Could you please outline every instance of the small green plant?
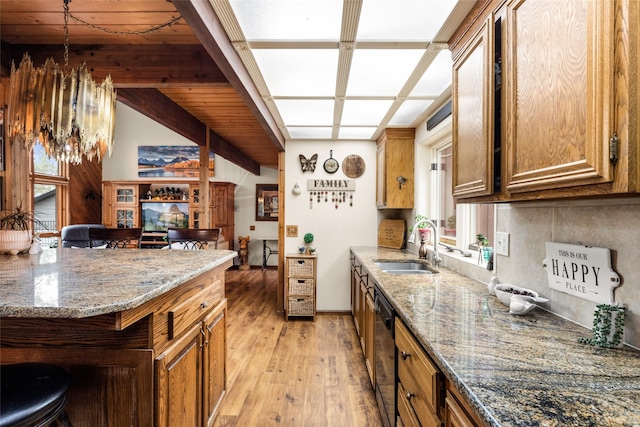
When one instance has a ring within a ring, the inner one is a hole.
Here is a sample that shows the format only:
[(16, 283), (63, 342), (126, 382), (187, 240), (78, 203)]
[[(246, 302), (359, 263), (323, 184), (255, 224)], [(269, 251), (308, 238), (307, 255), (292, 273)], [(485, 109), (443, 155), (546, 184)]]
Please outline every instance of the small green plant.
[(420, 230), (418, 229), (423, 229), (428, 227), (429, 225), (429, 218), (426, 216), (419, 214), (417, 216), (416, 214), (414, 226), (412, 226), (409, 230), (409, 232), (413, 232), (414, 228)]
[(456, 216), (454, 215), (452, 215), (447, 218), (447, 228), (451, 229), (455, 229), (456, 227)]
[(480, 247), (481, 246), (485, 247), (489, 246), (490, 243), (488, 239), (482, 233), (478, 233), (476, 236), (477, 241)]
[[(624, 328), (625, 307), (613, 306), (606, 304), (598, 304), (594, 313), (593, 330), (593, 338), (578, 338), (578, 342), (585, 344), (607, 348), (612, 348), (618, 346), (622, 343), (622, 339)], [(612, 317), (615, 319), (612, 326)]]
[(311, 233), (306, 233), (303, 238), (305, 243), (308, 244), (312, 243), (314, 239), (314, 235)]

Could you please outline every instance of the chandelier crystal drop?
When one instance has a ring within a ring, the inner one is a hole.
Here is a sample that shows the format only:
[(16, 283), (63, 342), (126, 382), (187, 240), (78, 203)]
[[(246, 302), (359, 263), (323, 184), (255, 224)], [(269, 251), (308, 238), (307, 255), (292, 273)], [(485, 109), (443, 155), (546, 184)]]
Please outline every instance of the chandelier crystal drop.
[(99, 162), (106, 155), (111, 155), (114, 141), (116, 94), (109, 74), (99, 86), (93, 81), (85, 63), (67, 73), (68, 59), (68, 36), (67, 17), (69, 0), (65, 0), (65, 66), (63, 71), (52, 58), (47, 59), (42, 67), (35, 68), (28, 54), (25, 53), (18, 69), (12, 62), (11, 73), (11, 86), (7, 126), (9, 136), (14, 143), (24, 143), (30, 150), (36, 142), (41, 143), (49, 157), (75, 164), (81, 163), (84, 155), (89, 161), (96, 157)]

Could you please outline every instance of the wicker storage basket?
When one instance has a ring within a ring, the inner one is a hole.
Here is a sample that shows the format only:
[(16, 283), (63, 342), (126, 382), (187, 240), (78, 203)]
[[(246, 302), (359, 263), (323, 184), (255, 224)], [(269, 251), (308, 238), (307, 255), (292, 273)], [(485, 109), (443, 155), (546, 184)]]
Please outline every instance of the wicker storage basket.
[(313, 295), (314, 289), (314, 279), (309, 279), (289, 278), (289, 289), (288, 293), (291, 295)]
[(289, 276), (304, 277), (312, 277), (313, 273), (314, 259), (288, 259), (288, 268)]
[(314, 298), (289, 297), (288, 312), (289, 316), (297, 315), (302, 316), (314, 316)]

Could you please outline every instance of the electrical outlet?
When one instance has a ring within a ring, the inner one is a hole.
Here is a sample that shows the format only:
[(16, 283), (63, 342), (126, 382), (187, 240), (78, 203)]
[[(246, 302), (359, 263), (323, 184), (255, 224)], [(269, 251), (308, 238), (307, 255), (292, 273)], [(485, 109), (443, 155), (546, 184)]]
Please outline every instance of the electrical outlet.
[(496, 232), (496, 244), (495, 248), (496, 254), (505, 256), (509, 257), (509, 237), (510, 237), (509, 233), (501, 232)]

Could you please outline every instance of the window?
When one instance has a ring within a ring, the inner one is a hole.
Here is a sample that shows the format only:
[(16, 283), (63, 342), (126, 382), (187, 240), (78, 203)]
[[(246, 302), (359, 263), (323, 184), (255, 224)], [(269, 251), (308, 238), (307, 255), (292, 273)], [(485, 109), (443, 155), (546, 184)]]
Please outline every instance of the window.
[[(429, 200), (431, 205), (429, 211), (438, 226), (438, 243), (464, 250), (469, 250), (475, 255), (479, 254), (476, 235), (481, 232), (489, 241), (491, 247), (494, 240), (495, 204), (472, 204), (456, 203), (452, 195), (453, 171), (451, 134), (446, 138), (441, 138), (439, 142), (432, 143), (430, 148), (432, 161), (430, 179), (431, 196)], [(486, 261), (481, 260), (480, 264), (486, 266)]]
[(40, 235), (42, 248), (55, 247), (58, 241), (59, 231), (66, 222), (65, 216), (67, 203), (66, 198), (68, 186), (68, 164), (49, 158), (41, 144), (35, 144), (33, 150), (32, 182), (33, 206), (34, 214), (42, 225), (34, 231)]
[(452, 193), (453, 172), (452, 169), (452, 147), (448, 143), (445, 147), (437, 151), (437, 189), (440, 194), (438, 198), (438, 224), (440, 241), (451, 246), (456, 246), (456, 208)]

